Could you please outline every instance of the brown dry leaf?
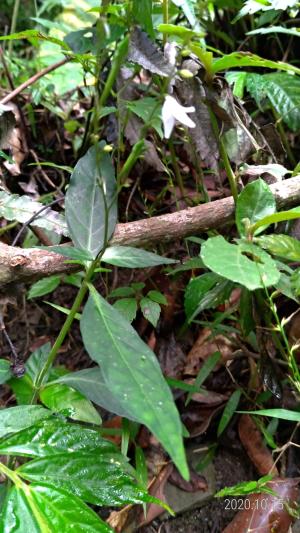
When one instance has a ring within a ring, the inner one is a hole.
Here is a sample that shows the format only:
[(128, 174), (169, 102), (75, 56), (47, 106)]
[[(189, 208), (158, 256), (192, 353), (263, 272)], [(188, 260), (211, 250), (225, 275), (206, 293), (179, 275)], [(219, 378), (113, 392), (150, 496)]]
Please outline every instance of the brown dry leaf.
[(252, 532), (263, 533), (288, 533), (290, 527), (293, 521), (292, 517), (288, 512), (286, 505), (293, 509), (297, 507), (297, 500), (299, 496), (299, 491), (297, 486), (299, 482), (299, 478), (287, 479), (276, 478), (267, 484), (279, 497), (264, 493), (258, 494), (252, 494), (246, 497), (245, 503), (249, 509), (244, 509), (238, 512), (233, 520), (223, 531), (223, 533), (248, 533)]
[(193, 376), (197, 375), (202, 364), (210, 355), (219, 350), (221, 354), (225, 359), (229, 359), (229, 357), (235, 349), (232, 342), (224, 336), (220, 335), (210, 338), (211, 334), (211, 330), (204, 328), (200, 333), (195, 343), (187, 356), (187, 362), (184, 370), (184, 374)]
[(182, 415), (182, 421), (188, 430), (191, 438), (196, 437), (204, 433), (208, 428), (213, 417), (220, 412), (223, 408), (223, 404), (216, 406), (211, 407), (205, 406), (200, 406), (193, 402), (190, 402), (186, 411)]
[[(121, 429), (122, 427), (122, 417), (118, 416), (114, 416), (114, 417), (104, 422), (102, 427), (108, 429)], [(118, 446), (121, 444), (121, 435), (105, 435), (105, 439), (109, 440)]]
[(271, 452), (263, 442), (263, 438), (253, 419), (250, 415), (242, 415), (239, 421), (239, 425), (238, 427), (240, 440), (245, 448), (249, 457), (255, 466), (260, 475), (262, 476), (266, 475), (272, 471), (273, 474), (278, 475), (278, 471), (275, 465)]
[(131, 506), (126, 507), (120, 511), (112, 511), (109, 516), (107, 520), (107, 522), (113, 529), (116, 533), (122, 533), (123, 529), (126, 524), (128, 517), (129, 514), (131, 510)]
[(204, 491), (208, 489), (207, 481), (203, 476), (199, 474), (190, 466), (190, 481), (185, 481), (180, 474), (176, 468), (174, 468), (170, 475), (169, 479), (169, 483), (178, 487), (182, 490), (186, 492), (196, 492), (202, 490)]
[[(165, 486), (174, 468), (172, 464), (168, 464), (162, 469), (156, 478), (151, 487), (149, 491), (150, 494), (164, 502), (166, 502), (164, 491)], [(150, 523), (156, 518), (166, 511), (160, 506), (152, 503), (147, 506), (147, 515), (141, 514), (139, 526), (140, 527), (144, 526)]]

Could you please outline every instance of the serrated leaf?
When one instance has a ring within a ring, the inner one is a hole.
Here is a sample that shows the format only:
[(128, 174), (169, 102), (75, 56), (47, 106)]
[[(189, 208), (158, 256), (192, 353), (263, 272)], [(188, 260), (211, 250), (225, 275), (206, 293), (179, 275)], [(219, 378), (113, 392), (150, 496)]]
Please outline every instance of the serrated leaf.
[(102, 438), (97, 430), (91, 429), (78, 424), (66, 422), (63, 418), (54, 418), (39, 421), (32, 426), (0, 440), (0, 449), (2, 454), (29, 457), (50, 457), (53, 455), (57, 455), (69, 453), (94, 453), (98, 454), (109, 453), (117, 453), (118, 451), (115, 445), (111, 442)]
[[(243, 285), (250, 290), (261, 288), (275, 284), (279, 279), (280, 273), (276, 266), (276, 264), (268, 254), (255, 245), (241, 243), (238, 245), (230, 244), (221, 236), (210, 238), (202, 245), (201, 253), (201, 257), (205, 265), (214, 272), (230, 280)], [(244, 254), (253, 255), (256, 260), (252, 260)]]
[(131, 34), (130, 43), (130, 47), (128, 55), (128, 60), (139, 65), (153, 73), (164, 77), (168, 77), (172, 75), (174, 71), (174, 67), (166, 60), (162, 52), (158, 49), (153, 41), (149, 38), (147, 34), (136, 27)]
[(168, 302), (166, 297), (161, 292), (154, 290), (152, 290), (147, 293), (147, 297), (156, 302), (162, 305), (168, 305)]
[(84, 397), (81, 393), (63, 384), (48, 384), (40, 393), (40, 399), (43, 404), (54, 412), (61, 412), (72, 419), (93, 424), (101, 424), (101, 417), (89, 400)]
[(213, 73), (215, 74), (218, 72), (230, 69), (236, 67), (243, 67), (247, 66), (252, 67), (268, 68), (276, 70), (281, 70), (295, 73), (300, 75), (300, 69), (290, 64), (279, 61), (273, 61), (266, 59), (260, 57), (260, 56), (253, 54), (249, 52), (233, 52), (233, 53), (225, 55), (220, 58), (216, 59), (213, 64)]
[(0, 359), (0, 385), (1, 385), (7, 382), (12, 376), (11, 368), (11, 364), (8, 360), (2, 359)]
[(119, 287), (110, 292), (109, 297), (110, 298), (115, 298), (130, 297), (135, 295), (135, 292), (132, 287), (126, 287), (128, 286), (124, 287)]
[(82, 453), (68, 453), (36, 459), (26, 463), (17, 469), (17, 473), (23, 478), (32, 482), (36, 481), (50, 485), (59, 489), (65, 490), (90, 504), (99, 505), (120, 505), (147, 502), (159, 503), (157, 499), (147, 494), (145, 490), (137, 485), (132, 474), (132, 469), (120, 452), (114, 453)]
[[(0, 191), (0, 216), (8, 220), (15, 220), (21, 223), (26, 223), (28, 220), (45, 206), (42, 204), (33, 200), (26, 195), (20, 196), (16, 194), (10, 194), (4, 191)], [(48, 208), (36, 217), (32, 223), (32, 225), (46, 229), (63, 235), (68, 236), (67, 226), (64, 218), (61, 214)]]
[(149, 298), (145, 297), (141, 299), (140, 304), (142, 313), (145, 319), (149, 321), (154, 327), (156, 327), (160, 316), (161, 309), (159, 304)]
[(300, 77), (283, 73), (274, 73), (261, 75), (252, 73), (247, 75), (246, 83), (247, 89), (254, 98), (259, 106), (263, 107), (267, 100), (267, 107), (273, 106), (282, 119), (292, 131), (297, 132), (300, 128)]
[(151, 267), (166, 264), (173, 264), (178, 262), (173, 259), (163, 257), (153, 253), (137, 248), (125, 246), (112, 246), (107, 248), (102, 256), (101, 261), (111, 264), (115, 266), (123, 267), (128, 268), (140, 268)]
[[(246, 229), (243, 220), (248, 219), (251, 225), (256, 223), (259, 220), (265, 216), (270, 215), (276, 212), (276, 203), (275, 198), (271, 190), (265, 181), (261, 179), (259, 179), (253, 182), (248, 183), (239, 195), (237, 200), (236, 211), (236, 224), (241, 236), (246, 236)], [(259, 228), (259, 232), (264, 231), (265, 227)]]
[(112, 306), (116, 309), (131, 323), (136, 317), (137, 312), (138, 308), (137, 302), (135, 298), (124, 298), (117, 301)]
[[(116, 186), (115, 174), (110, 155), (103, 151), (104, 143), (100, 143), (91, 147), (88, 151), (78, 162), (75, 167), (70, 179), (70, 184), (66, 194), (66, 218), (71, 237), (75, 247), (90, 253), (95, 258), (104, 245), (105, 237), (109, 239), (113, 233), (117, 219)], [(108, 209), (107, 224), (109, 227), (105, 228), (106, 222), (106, 207)], [(107, 228), (107, 235), (104, 234)]]
[(61, 280), (60, 276), (54, 275), (55, 276), (46, 277), (40, 280), (33, 284), (28, 292), (27, 298), (30, 299), (40, 297), (50, 293), (54, 291), (59, 285)]
[(12, 531), (16, 533), (61, 533), (64, 531), (68, 531), (76, 526), (76, 533), (113, 533), (113, 530), (104, 522), (100, 519), (98, 515), (87, 506), (77, 497), (67, 492), (55, 488), (45, 484), (39, 483), (37, 484), (25, 485), (12, 487), (9, 492), (0, 518), (0, 529), (2, 533), (11, 533)]
[(5, 409), (0, 409), (0, 437), (10, 433), (14, 433), (21, 430), (34, 424), (38, 421), (42, 419), (48, 418), (52, 416), (52, 412), (40, 406), (36, 405), (27, 405), (25, 406), (20, 406), (12, 407)]
[(272, 254), (287, 260), (288, 261), (300, 261), (300, 242), (296, 239), (284, 234), (274, 234), (270, 235), (266, 235), (256, 238), (255, 241), (257, 244)]
[(125, 406), (120, 403), (115, 395), (105, 383), (100, 369), (98, 366), (93, 368), (87, 369), (65, 375), (56, 380), (57, 383), (64, 383), (81, 392), (85, 396), (98, 405), (99, 405), (108, 411), (123, 417), (134, 419), (131, 413), (127, 410)]
[(94, 288), (90, 286), (90, 297), (85, 307), (80, 324), (84, 344), (91, 358), (100, 365), (104, 381), (120, 404), (133, 418), (146, 425), (163, 445), (171, 457), (184, 478), (188, 478), (188, 471), (182, 439), (182, 428), (178, 412), (170, 390), (163, 378), (159, 364), (155, 356), (148, 346), (141, 340), (137, 333), (120, 314), (101, 297)]
[(235, 390), (229, 399), (225, 407), (221, 418), (218, 427), (217, 433), (218, 437), (221, 435), (226, 428), (235, 412), (240, 400), (241, 394), (241, 390)]

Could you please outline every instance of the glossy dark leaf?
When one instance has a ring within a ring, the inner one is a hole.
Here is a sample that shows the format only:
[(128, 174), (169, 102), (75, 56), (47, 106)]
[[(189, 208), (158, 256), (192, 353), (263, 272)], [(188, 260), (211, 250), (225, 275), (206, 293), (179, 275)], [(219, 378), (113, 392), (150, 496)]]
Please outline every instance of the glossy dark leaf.
[(0, 439), (0, 453), (4, 455), (11, 455), (35, 457), (43, 457), (71, 453), (80, 453), (80, 452), (101, 454), (106, 453), (117, 453), (117, 449), (113, 443), (102, 438), (96, 430), (82, 426), (78, 424), (65, 422), (63, 419), (53, 417), (51, 420), (47, 419), (39, 422), (19, 432), (4, 438)]
[[(115, 174), (110, 155), (103, 150), (104, 143), (92, 146), (85, 155), (77, 163), (70, 179), (70, 184), (66, 194), (66, 217), (69, 230), (75, 247), (89, 253), (95, 258), (104, 245), (105, 238), (110, 238), (114, 230), (117, 218), (116, 187)], [(108, 227), (106, 228), (106, 218)], [(107, 229), (107, 235), (104, 234)]]
[(11, 488), (2, 513), (0, 517), (0, 527), (1, 533), (45, 533), (60, 533), (73, 530), (79, 533), (113, 533), (113, 530), (104, 522), (99, 518), (97, 514), (84, 504), (78, 497), (59, 489), (40, 483), (36, 484), (17, 486)]
[(82, 394), (74, 389), (63, 384), (48, 384), (40, 393), (40, 400), (44, 405), (53, 411), (57, 412), (61, 412), (72, 419), (94, 424), (101, 424), (101, 417), (89, 400), (85, 398)]
[(136, 317), (138, 306), (137, 302), (135, 298), (124, 298), (117, 301), (112, 306), (116, 309), (131, 323)]
[(133, 418), (146, 425), (160, 441), (168, 452), (183, 476), (188, 478), (188, 472), (182, 439), (182, 428), (178, 412), (174, 403), (171, 392), (164, 379), (158, 362), (155, 356), (148, 346), (141, 340), (137, 333), (120, 314), (101, 297), (94, 288), (90, 287), (91, 295), (85, 307), (80, 324), (84, 344), (91, 358), (100, 365), (104, 381), (120, 404), (130, 414), (129, 418)]
[(34, 424), (39, 420), (51, 417), (52, 416), (52, 412), (40, 406), (36, 405), (27, 405), (25, 406), (18, 406), (0, 410), (0, 437), (1, 437), (10, 433), (14, 433), (21, 430)]
[(40, 297), (50, 293), (54, 291), (59, 285), (61, 280), (60, 276), (54, 276), (46, 277), (38, 281), (32, 285), (28, 293), (28, 294), (27, 298), (30, 299)]

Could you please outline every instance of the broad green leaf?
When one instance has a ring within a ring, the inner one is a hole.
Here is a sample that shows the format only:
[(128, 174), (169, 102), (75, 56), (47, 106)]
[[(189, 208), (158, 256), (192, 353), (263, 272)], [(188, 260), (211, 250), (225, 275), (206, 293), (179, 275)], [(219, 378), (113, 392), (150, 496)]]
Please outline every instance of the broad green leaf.
[(234, 86), (233, 87), (233, 94), (236, 98), (243, 99), (244, 95), (245, 86), (248, 73), (247, 72), (237, 71), (234, 71), (226, 73), (225, 77), (229, 84)]
[(54, 291), (59, 285), (61, 280), (60, 276), (54, 275), (55, 276), (46, 277), (40, 280), (33, 284), (28, 292), (27, 298), (30, 299), (40, 297), (44, 295), (48, 294)]
[(116, 454), (118, 450), (115, 445), (111, 442), (102, 438), (97, 430), (93, 429), (74, 423), (70, 423), (61, 418), (53, 418), (39, 421), (30, 427), (1, 439), (0, 444), (1, 453), (5, 455), (12, 455), (30, 457), (47, 457), (70, 453), (94, 453), (99, 455), (107, 453)]
[(110, 298), (115, 298), (130, 297), (135, 295), (135, 292), (133, 288), (125, 286), (126, 287), (118, 287), (118, 288), (113, 290), (109, 295)]
[[(21, 378), (14, 378), (10, 380), (9, 384), (13, 391), (16, 397), (17, 402), (19, 405), (26, 404), (30, 404), (31, 402), (34, 391), (34, 387), (35, 381), (39, 373), (47, 359), (51, 348), (51, 343), (46, 343), (33, 352), (28, 359), (25, 364), (26, 371), (25, 375)], [(45, 381), (47, 380), (50, 372), (50, 370), (45, 377)]]
[[(21, 223), (25, 223), (30, 219), (45, 206), (29, 197), (24, 195), (20, 196), (16, 194), (11, 194), (1, 190), (0, 193), (0, 216), (8, 220), (15, 220)], [(49, 207), (39, 214), (32, 223), (35, 226), (55, 232), (59, 234), (68, 235), (67, 225), (63, 216)]]
[(3, 511), (0, 518), (0, 527), (1, 533), (60, 533), (69, 531), (73, 529), (77, 533), (113, 533), (113, 530), (104, 522), (100, 519), (98, 515), (87, 506), (77, 497), (67, 492), (42, 483), (36, 484), (17, 486), (11, 488), (5, 503)]
[(256, 55), (249, 52), (233, 52), (233, 53), (225, 55), (220, 58), (216, 59), (213, 63), (212, 69), (214, 74), (218, 72), (226, 70), (237, 67), (243, 67), (247, 66), (252, 67), (268, 68), (276, 70), (280, 70), (284, 71), (293, 72), (300, 75), (300, 69), (290, 64), (279, 61), (273, 61), (261, 58), (261, 57)]
[(257, 229), (263, 226), (288, 220), (292, 220), (300, 218), (300, 208), (298, 207), (287, 211), (283, 211), (269, 215), (265, 216), (250, 227), (249, 232), (250, 230), (253, 236), (257, 230)]
[(145, 319), (149, 321), (154, 327), (156, 327), (160, 316), (161, 309), (159, 304), (147, 297), (145, 297), (141, 299), (140, 304), (142, 313)]
[(136, 317), (138, 306), (137, 302), (135, 298), (123, 298), (121, 299), (116, 301), (112, 306), (116, 309), (131, 323)]
[(18, 378), (14, 377), (8, 383), (16, 397), (16, 401), (18, 405), (30, 405), (34, 392), (33, 383), (30, 377), (26, 373), (22, 378)]
[(152, 19), (152, 0), (133, 0), (132, 12), (135, 19), (148, 34), (151, 37), (155, 37), (154, 33)]
[(89, 400), (84, 397), (81, 393), (63, 384), (55, 384), (51, 385), (47, 385), (40, 393), (41, 402), (47, 407), (53, 411), (57, 412), (61, 412), (72, 419), (93, 424), (101, 424), (101, 417)]
[(8, 360), (2, 359), (0, 359), (0, 385), (1, 385), (7, 382), (12, 376), (11, 368), (11, 364)]
[(111, 391), (104, 381), (100, 368), (96, 367), (87, 369), (67, 374), (57, 379), (55, 382), (60, 383), (64, 383), (81, 392), (83, 395), (96, 404), (101, 406), (107, 410), (120, 416), (133, 419), (133, 417), (123, 404), (119, 403), (117, 396), (113, 393)]
[[(241, 236), (246, 236), (246, 229), (243, 220), (248, 219), (251, 225), (265, 216), (270, 215), (276, 212), (276, 203), (275, 198), (271, 190), (265, 181), (261, 179), (257, 179), (257, 180), (247, 184), (238, 197), (236, 207), (236, 224)], [(259, 232), (263, 231), (266, 227), (260, 227)]]
[(221, 418), (218, 427), (217, 433), (218, 437), (221, 435), (228, 425), (231, 419), (235, 412), (240, 400), (241, 394), (241, 390), (235, 390), (229, 399), (225, 407)]
[(111, 264), (115, 266), (123, 267), (128, 268), (142, 268), (156, 266), (166, 264), (173, 264), (178, 262), (176, 260), (160, 256), (151, 252), (146, 251), (138, 248), (123, 246), (113, 246), (106, 249), (101, 259), (101, 261)]
[(196, 257), (190, 259), (181, 265), (177, 267), (172, 271), (168, 272), (168, 275), (171, 276), (181, 272), (184, 272), (190, 270), (197, 269), (201, 269), (205, 267), (201, 258), (200, 257)]
[(1, 482), (0, 485), (0, 517), (1, 515), (3, 506), (5, 502), (8, 490), (9, 490), (8, 484), (3, 482)]
[(188, 318), (188, 322), (191, 323), (195, 318), (199, 314), (206, 309), (215, 308), (222, 304), (228, 300), (235, 286), (232, 282), (217, 275), (218, 278), (217, 283), (209, 290), (202, 295), (197, 305), (192, 313)]
[[(208, 357), (204, 362), (197, 376), (193, 385), (197, 390), (199, 390), (201, 386), (212, 371), (221, 358), (221, 353), (217, 351)], [(192, 398), (193, 394), (193, 392), (189, 392), (188, 397), (187, 395), (186, 405), (189, 405), (188, 404)]]
[(280, 419), (297, 422), (300, 422), (300, 412), (298, 411), (293, 411), (285, 409), (281, 409), (280, 408), (276, 409), (264, 409), (257, 411), (237, 411), (240, 413), (244, 413), (262, 416), (273, 417)]
[(255, 243), (266, 250), (270, 253), (276, 256), (281, 257), (289, 261), (300, 261), (300, 242), (296, 239), (287, 235), (281, 234), (271, 234), (262, 236), (255, 239)]
[(70, 184), (66, 194), (66, 218), (71, 237), (75, 247), (89, 253), (95, 258), (103, 246), (106, 238), (110, 238), (114, 230), (117, 218), (116, 187), (116, 183), (114, 170), (110, 155), (103, 150), (105, 143), (102, 142), (90, 148), (86, 154), (79, 160), (75, 167), (70, 179)]
[(0, 437), (8, 434), (17, 432), (34, 424), (38, 421), (52, 416), (52, 412), (40, 406), (36, 405), (28, 405), (24, 406), (18, 406), (0, 410)]
[(40, 247), (38, 248), (45, 249), (48, 251), (56, 253), (70, 259), (76, 260), (81, 262), (94, 260), (92, 254), (87, 251), (78, 249), (70, 246), (52, 246), (50, 247)]
[[(267, 74), (261, 75), (252, 73), (247, 75), (246, 83), (247, 89), (254, 98), (259, 106), (265, 108), (271, 104), (290, 129), (295, 132), (299, 131), (300, 127), (300, 77), (284, 73), (279, 73)], [(266, 105), (266, 98), (269, 103)]]
[(120, 314), (101, 297), (94, 288), (90, 286), (90, 298), (85, 306), (81, 322), (81, 331), (85, 347), (91, 358), (100, 365), (104, 381), (111, 391), (117, 398), (120, 405), (130, 413), (129, 417), (146, 425), (166, 449), (184, 478), (189, 476), (182, 439), (182, 428), (180, 418), (170, 390), (163, 378), (159, 364), (154, 354), (150, 349), (140, 338), (137, 333)]
[(46, 483), (59, 489), (64, 489), (88, 503), (96, 505), (120, 505), (147, 502), (160, 503), (157, 499), (149, 495), (146, 490), (139, 486), (132, 474), (133, 470), (120, 452), (114, 453), (67, 453), (60, 455), (35, 459), (22, 465), (16, 472), (23, 478), (32, 482)]
[(186, 27), (168, 23), (166, 24), (162, 23), (164, 24), (159, 24), (156, 28), (158, 32), (169, 35), (173, 35), (177, 36), (181, 38), (185, 41), (187, 41), (196, 36), (201, 37), (205, 36), (205, 34), (203, 33), (199, 33), (190, 29)]
[(160, 292), (155, 290), (152, 290), (147, 293), (147, 297), (156, 302), (162, 305), (168, 305), (168, 302), (166, 297)]
[[(279, 279), (280, 273), (276, 266), (276, 264), (268, 254), (255, 245), (241, 243), (238, 245), (230, 244), (221, 236), (210, 238), (202, 245), (201, 254), (203, 261), (208, 268), (219, 275), (244, 286), (250, 290), (254, 290), (258, 288), (263, 288), (267, 286), (274, 285)], [(252, 260), (244, 254), (251, 255), (256, 259)]]
[[(45, 363), (51, 349), (51, 344), (48, 342), (38, 348), (33, 352), (25, 363), (26, 373), (32, 380), (33, 384), (34, 382)], [(48, 377), (49, 373), (47, 376)]]
[(127, 102), (127, 108), (143, 120), (145, 124), (154, 128), (162, 140), (163, 137), (162, 124), (161, 114), (162, 106), (155, 97), (145, 97), (140, 99)]

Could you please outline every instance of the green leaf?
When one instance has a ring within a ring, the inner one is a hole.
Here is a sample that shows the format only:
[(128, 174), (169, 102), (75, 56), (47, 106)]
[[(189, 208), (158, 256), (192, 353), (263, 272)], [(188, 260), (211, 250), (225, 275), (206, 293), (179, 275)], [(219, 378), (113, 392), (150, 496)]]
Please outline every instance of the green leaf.
[(94, 260), (92, 254), (87, 251), (78, 249), (74, 247), (68, 246), (52, 246), (50, 247), (38, 247), (41, 249), (45, 249), (48, 251), (53, 252), (68, 258), (78, 261), (82, 262)]
[(166, 297), (160, 292), (155, 290), (152, 290), (147, 293), (147, 297), (156, 302), (162, 305), (168, 305), (168, 302)]
[(115, 289), (109, 294), (109, 298), (118, 298), (134, 296), (135, 294), (135, 292), (133, 288), (132, 287), (128, 287), (124, 286), (126, 287), (120, 287), (116, 289)]
[(104, 381), (100, 368), (96, 367), (87, 369), (76, 372), (70, 373), (59, 378), (55, 382), (60, 383), (64, 383), (79, 391), (93, 402), (101, 406), (110, 412), (112, 412), (120, 416), (133, 419), (133, 417), (123, 404), (119, 402), (117, 397), (111, 391)]
[[(199, 372), (193, 385), (198, 390), (199, 390), (201, 386), (219, 361), (221, 357), (221, 353), (217, 350), (216, 352), (209, 356), (204, 362)], [(189, 405), (188, 404), (192, 398), (193, 394), (193, 392), (189, 392), (188, 397), (187, 395), (186, 405)]]
[[(246, 236), (246, 229), (243, 220), (248, 219), (252, 225), (253, 224), (265, 216), (270, 215), (276, 212), (276, 205), (275, 198), (271, 190), (265, 181), (261, 179), (254, 181), (255, 182), (248, 183), (239, 195), (237, 200), (236, 211), (236, 224), (241, 236)], [(263, 231), (265, 227), (259, 228), (259, 232)]]
[(205, 34), (203, 33), (199, 34), (199, 33), (190, 29), (186, 27), (168, 23), (166, 24), (162, 23), (164, 24), (159, 24), (156, 28), (158, 32), (169, 35), (173, 35), (177, 36), (181, 38), (185, 41), (187, 41), (196, 36), (202, 36), (202, 38)]
[(187, 318), (190, 318), (195, 312), (202, 300), (211, 289), (219, 282), (224, 281), (217, 274), (209, 272), (191, 279), (188, 284), (185, 291), (184, 305)]
[(113, 246), (106, 249), (101, 259), (101, 261), (111, 264), (115, 266), (130, 268), (140, 268), (151, 267), (166, 264), (173, 264), (178, 262), (178, 261), (160, 256), (156, 254), (138, 248), (123, 246)]
[[(273, 285), (280, 279), (280, 273), (276, 266), (276, 264), (268, 254), (255, 245), (241, 243), (237, 245), (230, 244), (221, 236), (210, 238), (202, 245), (201, 253), (201, 257), (206, 266), (211, 270), (219, 275), (244, 286), (250, 290), (254, 290), (258, 288), (263, 288), (267, 286)], [(251, 260), (243, 254), (253, 255), (255, 260)]]
[(81, 322), (81, 331), (85, 347), (93, 360), (100, 364), (104, 381), (111, 391), (117, 398), (120, 405), (130, 413), (129, 417), (146, 425), (167, 450), (185, 480), (189, 476), (182, 439), (182, 428), (180, 418), (170, 390), (163, 378), (159, 364), (154, 354), (150, 349), (140, 338), (137, 333), (120, 314), (101, 297), (94, 288), (90, 285), (90, 298), (85, 306)]
[(276, 256), (281, 257), (289, 261), (300, 261), (300, 242), (296, 239), (287, 235), (281, 234), (273, 234), (271, 235), (266, 235), (259, 237), (255, 239), (255, 243), (262, 247), (270, 253)]
[(280, 419), (297, 422), (300, 422), (300, 412), (296, 411), (293, 411), (285, 409), (281, 409), (277, 408), (279, 409), (264, 409), (257, 411), (237, 411), (240, 413), (244, 413), (262, 416), (273, 417)]
[(28, 39), (33, 41), (37, 40), (41, 40), (51, 42), (51, 43), (59, 45), (61, 47), (66, 50), (70, 50), (69, 46), (65, 43), (59, 39), (41, 33), (40, 31), (32, 29), (33, 30), (27, 30), (20, 32), (0, 37), (0, 40), (11, 40)]
[[(49, 353), (51, 349), (51, 344), (48, 342), (38, 348), (32, 353), (28, 359), (25, 364), (26, 371), (26, 375), (29, 376), (34, 384), (36, 379), (44, 365), (48, 357)], [(47, 380), (49, 372), (46, 377)]]
[(277, 70), (281, 70), (295, 73), (300, 75), (300, 69), (287, 63), (279, 61), (273, 61), (261, 58), (261, 57), (256, 55), (249, 52), (233, 52), (233, 53), (225, 55), (220, 58), (216, 59), (213, 63), (212, 69), (214, 74), (218, 72), (230, 69), (236, 67), (243, 67), (247, 66), (252, 67), (268, 68)]
[(138, 306), (137, 302), (135, 298), (124, 298), (117, 301), (112, 306), (116, 309), (131, 323), (136, 317)]
[(5, 409), (0, 409), (0, 437), (10, 433), (14, 433), (21, 430), (34, 424), (39, 420), (46, 418), (52, 417), (52, 412), (40, 406), (34, 405), (27, 405), (25, 406), (18, 406), (12, 407)]
[(0, 385), (1, 385), (7, 382), (12, 376), (11, 367), (11, 363), (8, 361), (4, 359), (0, 359)]
[(30, 299), (39, 297), (50, 293), (54, 291), (59, 285), (61, 280), (60, 276), (54, 275), (55, 276), (46, 277), (40, 280), (33, 284), (28, 292), (27, 298)]
[(141, 26), (149, 35), (151, 37), (155, 37), (154, 33), (152, 19), (152, 0), (133, 0), (132, 13), (135, 19)]
[(69, 493), (41, 483), (36, 484), (15, 486), (10, 489), (0, 519), (0, 529), (2, 533), (9, 533), (13, 532), (24, 533), (61, 533), (76, 528), (76, 533), (113, 533), (113, 530), (104, 522), (99, 518), (97, 514), (88, 507), (77, 497)]
[(290, 35), (298, 37), (300, 37), (300, 29), (298, 28), (287, 28), (283, 26), (271, 26), (269, 27), (264, 27), (253, 30), (246, 33), (246, 35), (256, 35), (260, 34), (263, 35), (273, 33), (281, 33)]
[(160, 305), (149, 298), (145, 297), (143, 297), (140, 302), (141, 310), (144, 317), (147, 320), (155, 327), (156, 327), (159, 319), (161, 310)]
[(89, 503), (96, 505), (120, 505), (147, 502), (160, 503), (157, 499), (149, 495), (142, 487), (138, 486), (132, 474), (133, 470), (127, 462), (125, 457), (119, 452), (115, 453), (67, 453), (35, 459), (22, 465), (15, 471), (23, 478), (32, 482), (36, 481), (50, 485), (59, 489), (63, 489)]
[[(17, 402), (19, 405), (26, 404), (31, 404), (32, 397), (33, 397), (35, 381), (40, 371), (47, 359), (51, 348), (51, 343), (46, 343), (33, 352), (28, 359), (25, 364), (26, 371), (25, 375), (21, 378), (14, 378), (10, 380), (9, 384), (13, 391), (16, 397)], [(50, 371), (49, 371), (45, 377), (43, 381), (47, 381)]]
[(241, 390), (236, 390), (231, 396), (228, 401), (225, 407), (221, 418), (218, 427), (217, 433), (218, 437), (222, 434), (228, 425), (231, 419), (235, 412), (240, 400), (241, 394)]
[(127, 102), (127, 108), (143, 120), (149, 127), (153, 127), (159, 135), (162, 140), (163, 137), (162, 124), (162, 120), (161, 116), (162, 106), (155, 97), (145, 97), (140, 99)]
[(270, 224), (276, 223), (288, 220), (292, 220), (300, 218), (300, 211), (299, 207), (286, 211), (282, 211), (278, 213), (274, 213), (274, 214), (263, 217), (262, 219), (258, 221), (252, 226), (249, 229), (253, 236), (257, 230), (259, 228), (262, 226), (266, 226)]
[[(103, 150), (105, 144), (103, 142), (90, 148), (86, 154), (77, 163), (70, 179), (70, 184), (66, 194), (66, 218), (71, 237), (75, 247), (89, 253), (95, 258), (103, 246), (106, 238), (110, 238), (114, 230), (117, 218), (116, 187), (115, 174), (110, 155)], [(106, 217), (108, 226), (106, 229)], [(104, 234), (107, 229), (107, 235)]]
[(53, 384), (45, 387), (40, 393), (41, 402), (47, 407), (53, 411), (57, 412), (61, 412), (72, 419), (93, 424), (101, 424), (101, 417), (89, 400), (84, 397), (81, 393), (63, 384)]
[(193, 0), (172, 0), (173, 4), (174, 4), (182, 9), (184, 14), (192, 28), (199, 29), (199, 23), (195, 14)]
[(197, 258), (192, 258), (177, 267), (172, 271), (168, 272), (169, 276), (177, 274), (181, 272), (182, 272), (195, 269), (201, 269), (205, 267), (201, 258), (199, 257), (195, 257)]
[(300, 77), (283, 73), (266, 74), (262, 75), (252, 73), (247, 75), (246, 83), (247, 89), (254, 98), (259, 106), (263, 106), (267, 98), (268, 103), (268, 107), (273, 106), (282, 119), (292, 131), (297, 132), (300, 128)]
[[(15, 220), (21, 223), (25, 223), (30, 219), (45, 206), (42, 204), (25, 195), (21, 196), (14, 194), (7, 193), (6, 191), (0, 190), (0, 216), (8, 220)], [(68, 236), (67, 226), (63, 215), (53, 210), (49, 207), (37, 216), (32, 224), (35, 226), (61, 234)]]
[(97, 454), (110, 453), (117, 453), (118, 451), (115, 445), (111, 442), (102, 438), (97, 430), (85, 427), (81, 425), (67, 422), (63, 418), (54, 418), (39, 421), (30, 427), (1, 439), (0, 444), (1, 453), (5, 455), (12, 455), (28, 457), (47, 457), (56, 456), (61, 454), (74, 453), (78, 454), (83, 453), (93, 453)]
[(237, 484), (231, 487), (226, 487), (222, 489), (215, 494), (215, 497), (236, 496), (240, 496), (249, 494), (256, 493), (264, 492), (272, 494), (272, 489), (265, 486), (267, 482), (271, 480), (273, 476), (272, 475), (268, 475), (261, 478), (257, 481), (248, 481)]

